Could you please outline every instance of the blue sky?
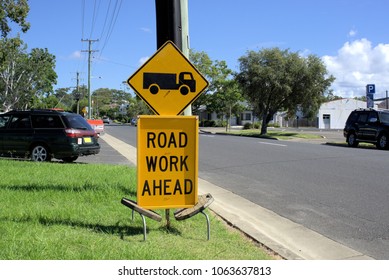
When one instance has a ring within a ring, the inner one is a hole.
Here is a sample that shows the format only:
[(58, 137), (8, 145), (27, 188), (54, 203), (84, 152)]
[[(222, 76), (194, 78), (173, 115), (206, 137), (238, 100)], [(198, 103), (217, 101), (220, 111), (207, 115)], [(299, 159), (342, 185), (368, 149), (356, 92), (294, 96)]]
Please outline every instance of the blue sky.
[[(249, 50), (258, 50), (275, 47), (297, 51), (302, 55), (313, 54), (322, 58), (330, 73), (338, 79), (333, 85), (334, 93), (345, 97), (361, 96), (365, 94), (365, 84), (376, 84), (376, 98), (382, 97), (389, 88), (389, 33), (388, 22), (389, 0), (245, 0), (189, 0), (189, 23), (190, 45), (193, 50), (206, 52), (212, 60), (225, 60), (230, 68), (235, 71), (239, 70), (238, 59)], [(56, 56), (56, 69), (58, 76), (58, 82), (55, 88), (76, 86), (76, 72), (80, 73), (80, 84), (87, 84), (87, 53), (80, 51), (88, 49), (88, 44), (80, 39), (100, 40), (92, 44), (92, 50), (99, 50), (93, 53), (91, 86), (92, 90), (102, 87), (131, 90), (121, 83), (132, 75), (147, 58), (153, 55), (156, 47), (155, 0), (29, 0), (30, 12), (28, 18), (32, 28), (22, 38), (29, 48), (48, 48), (49, 52)]]

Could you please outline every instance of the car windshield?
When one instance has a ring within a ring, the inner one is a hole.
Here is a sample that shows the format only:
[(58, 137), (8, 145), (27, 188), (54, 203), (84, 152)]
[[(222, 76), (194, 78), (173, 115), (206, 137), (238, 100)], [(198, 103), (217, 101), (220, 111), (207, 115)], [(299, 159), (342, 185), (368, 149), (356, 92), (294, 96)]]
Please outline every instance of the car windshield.
[(89, 130), (93, 130), (91, 127), (84, 118), (78, 115), (68, 115), (64, 118), (66, 118), (72, 128), (76, 129)]
[(379, 114), (380, 120), (382, 123), (386, 123), (389, 124), (389, 113), (387, 112), (380, 112)]

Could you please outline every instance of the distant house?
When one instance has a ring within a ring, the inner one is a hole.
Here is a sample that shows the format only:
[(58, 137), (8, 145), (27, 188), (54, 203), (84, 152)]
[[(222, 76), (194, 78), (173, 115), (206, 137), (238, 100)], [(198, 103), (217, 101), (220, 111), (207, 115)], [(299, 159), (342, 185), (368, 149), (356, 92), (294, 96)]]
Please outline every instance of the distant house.
[[(273, 116), (273, 120), (269, 123), (284, 127), (315, 127), (321, 129), (343, 129), (346, 121), (351, 111), (360, 108), (366, 108), (366, 101), (362, 101), (351, 98), (343, 98), (345, 99), (340, 99), (323, 103), (318, 112), (316, 119), (310, 120), (304, 118), (301, 112), (298, 112), (294, 118), (288, 118), (286, 112), (278, 112)], [(239, 118), (232, 117), (231, 125), (243, 125), (247, 122), (259, 121), (254, 117), (252, 111), (243, 111)], [(203, 119), (213, 120), (217, 121), (217, 117), (215, 113), (207, 113), (203, 112)]]

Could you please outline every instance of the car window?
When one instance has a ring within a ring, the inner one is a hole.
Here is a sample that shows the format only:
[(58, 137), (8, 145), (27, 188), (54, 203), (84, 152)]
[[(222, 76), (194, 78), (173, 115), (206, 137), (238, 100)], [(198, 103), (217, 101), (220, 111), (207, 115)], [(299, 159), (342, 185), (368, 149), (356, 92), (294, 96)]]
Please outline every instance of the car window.
[(12, 117), (11, 122), (9, 126), (10, 129), (20, 129), (31, 128), (31, 124), (30, 119), (28, 115), (17, 115)]
[(369, 122), (373, 123), (377, 121), (378, 118), (377, 113), (378, 112), (373, 111), (369, 113), (368, 118), (368, 122)]
[(1, 116), (0, 114), (0, 129), (5, 129), (8, 121), (10, 117), (8, 116)]
[(60, 116), (56, 115), (32, 115), (31, 118), (33, 127), (36, 128), (64, 128), (64, 126), (61, 120)]
[(71, 128), (77, 129), (92, 130), (92, 128), (87, 122), (84, 118), (79, 115), (66, 115), (65, 118), (69, 124)]
[(362, 112), (361, 114), (360, 112), (357, 122), (360, 123), (366, 123), (368, 118), (368, 113), (366, 112)]
[(389, 113), (384, 112), (380, 112), (379, 115), (380, 121), (383, 123), (389, 123)]
[(349, 122), (353, 123), (356, 122), (358, 117), (358, 113), (356, 112), (352, 112), (349, 117), (348, 119), (348, 123)]

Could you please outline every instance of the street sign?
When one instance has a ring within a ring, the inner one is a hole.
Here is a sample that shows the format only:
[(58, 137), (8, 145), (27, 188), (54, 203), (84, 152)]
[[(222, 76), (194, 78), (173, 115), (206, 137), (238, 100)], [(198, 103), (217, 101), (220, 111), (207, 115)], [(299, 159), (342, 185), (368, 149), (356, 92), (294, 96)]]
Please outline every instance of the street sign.
[(375, 84), (367, 84), (366, 87), (366, 93), (374, 94), (375, 92)]
[(196, 68), (191, 63), (185, 56), (171, 41), (167, 41), (160, 49), (130, 77), (127, 82), (134, 90), (140, 98), (142, 98), (157, 115), (179, 115), (187, 107), (198, 98), (203, 91), (208, 87), (208, 82)]
[(366, 94), (367, 108), (374, 108), (374, 100), (375, 88), (375, 84), (367, 84), (366, 87)]
[(137, 143), (137, 165), (138, 171), (137, 178), (137, 202), (139, 206), (150, 209), (188, 208), (196, 205), (198, 198), (198, 118), (195, 116), (139, 116), (138, 122)]

